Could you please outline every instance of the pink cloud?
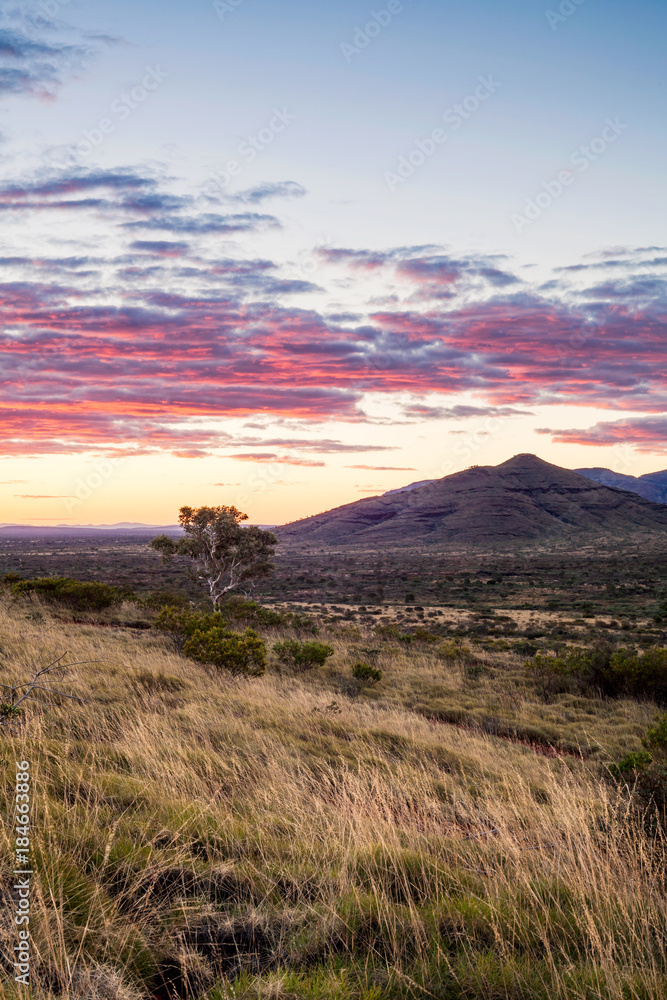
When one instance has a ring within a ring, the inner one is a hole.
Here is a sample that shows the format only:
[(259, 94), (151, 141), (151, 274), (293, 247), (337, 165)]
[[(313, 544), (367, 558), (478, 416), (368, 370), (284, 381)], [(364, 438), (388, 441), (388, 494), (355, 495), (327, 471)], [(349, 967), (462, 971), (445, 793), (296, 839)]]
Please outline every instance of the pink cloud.
[(612, 422), (600, 422), (588, 429), (553, 430), (546, 428), (538, 429), (537, 433), (551, 435), (554, 442), (561, 443), (600, 446), (612, 446), (620, 444), (631, 444), (638, 452), (646, 454), (658, 454), (667, 453), (667, 416), (629, 419)]

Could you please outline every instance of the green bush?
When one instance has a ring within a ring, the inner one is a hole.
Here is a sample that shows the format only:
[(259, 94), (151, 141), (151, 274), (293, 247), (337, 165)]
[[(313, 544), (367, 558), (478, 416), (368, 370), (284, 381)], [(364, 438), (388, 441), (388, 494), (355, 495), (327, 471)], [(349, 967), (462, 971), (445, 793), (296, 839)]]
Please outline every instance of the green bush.
[(641, 653), (631, 650), (621, 649), (612, 655), (608, 667), (601, 675), (601, 685), (603, 692), (612, 695), (626, 695), (634, 697), (649, 697), (660, 703), (667, 703), (667, 649), (652, 646)]
[(661, 813), (667, 811), (667, 712), (656, 717), (655, 724), (648, 729), (642, 740), (644, 750), (630, 752), (609, 769), (613, 777), (631, 787), (636, 801), (642, 808), (656, 807)]
[(18, 594), (35, 593), (50, 603), (56, 603), (73, 610), (84, 611), (99, 611), (119, 604), (133, 595), (129, 591), (100, 582), (86, 582), (64, 577), (47, 577), (41, 578), (20, 580), (11, 584), (12, 593)]
[(638, 772), (651, 764), (653, 759), (651, 754), (646, 751), (632, 751), (627, 754), (619, 761), (611, 765), (610, 770), (613, 777), (619, 780), (629, 777), (634, 777)]
[(417, 626), (411, 634), (413, 640), (427, 644), (435, 644), (440, 641), (440, 637), (436, 635), (424, 627), (422, 626)]
[(266, 666), (266, 645), (259, 635), (248, 627), (242, 634), (231, 630), (221, 612), (203, 613), (172, 607), (162, 609), (155, 623), (155, 627), (170, 634), (185, 655), (194, 660), (246, 676), (259, 676), (264, 673)]
[(636, 785), (634, 790), (635, 796), (642, 806), (656, 808), (663, 813), (667, 810), (667, 759), (663, 758), (652, 762), (648, 767), (640, 770), (637, 776)]
[(177, 608), (185, 608), (189, 606), (189, 601), (187, 596), (179, 592), (167, 589), (162, 589), (150, 593), (142, 598), (139, 603), (149, 611), (159, 611), (166, 606)]
[(297, 672), (303, 672), (311, 669), (317, 665), (324, 665), (327, 659), (335, 653), (333, 647), (316, 641), (302, 642), (295, 640), (287, 640), (276, 644), (272, 647), (280, 662), (290, 667)]
[(220, 612), (226, 620), (237, 623), (268, 627), (280, 627), (288, 624), (288, 616), (263, 607), (256, 602), (246, 600), (238, 595), (234, 595), (220, 607)]
[(290, 612), (281, 613), (265, 607), (254, 601), (249, 601), (238, 595), (232, 595), (226, 602), (220, 605), (219, 610), (225, 620), (234, 624), (240, 624), (260, 628), (290, 628), (302, 633), (316, 634), (318, 630), (317, 624), (311, 616)]
[(667, 712), (657, 716), (655, 721), (655, 725), (648, 729), (645, 736), (642, 740), (642, 744), (647, 750), (666, 755), (667, 757)]
[(381, 670), (363, 662), (359, 662), (353, 666), (352, 671), (353, 676), (361, 686), (371, 686), (381, 681), (383, 676)]
[(537, 655), (527, 663), (528, 669), (533, 673), (538, 687), (545, 695), (575, 691), (594, 691), (610, 697), (623, 697), (650, 698), (660, 703), (667, 703), (667, 649), (652, 646), (639, 654), (636, 650), (623, 648), (616, 650), (606, 644), (592, 649), (578, 648), (571, 649), (559, 656)]
[(185, 642), (183, 649), (185, 655), (199, 662), (210, 664), (219, 669), (224, 669), (236, 674), (242, 674), (248, 676), (261, 676), (266, 670), (266, 645), (256, 632), (249, 628), (242, 633), (237, 633), (220, 626), (203, 630), (197, 630)]

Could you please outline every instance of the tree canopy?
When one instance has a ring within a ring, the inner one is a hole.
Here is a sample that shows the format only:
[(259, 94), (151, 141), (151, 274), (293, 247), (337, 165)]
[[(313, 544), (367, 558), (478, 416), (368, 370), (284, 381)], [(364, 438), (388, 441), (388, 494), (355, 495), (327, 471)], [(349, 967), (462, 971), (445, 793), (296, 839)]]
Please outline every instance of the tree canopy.
[(245, 585), (249, 588), (259, 579), (270, 574), (274, 568), (271, 559), (278, 540), (272, 532), (253, 526), (242, 526), (249, 516), (233, 506), (202, 507), (196, 508), (184, 506), (179, 511), (179, 522), (185, 535), (178, 540), (162, 534), (151, 541), (150, 547), (162, 554), (163, 561), (169, 562), (176, 557), (186, 558), (195, 566), (197, 575), (207, 586), (215, 609), (226, 594)]

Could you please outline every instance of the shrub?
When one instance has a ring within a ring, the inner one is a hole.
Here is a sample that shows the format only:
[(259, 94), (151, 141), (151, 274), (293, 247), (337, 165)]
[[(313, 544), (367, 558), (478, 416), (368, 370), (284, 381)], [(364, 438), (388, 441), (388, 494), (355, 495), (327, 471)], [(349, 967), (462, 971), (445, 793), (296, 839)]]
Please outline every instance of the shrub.
[(188, 607), (189, 603), (188, 597), (179, 592), (167, 589), (163, 589), (152, 592), (141, 599), (140, 604), (149, 611), (159, 611), (166, 606), (177, 608), (184, 608)]
[(642, 740), (642, 744), (647, 750), (667, 755), (667, 713), (664, 713), (656, 717), (656, 724), (648, 729), (645, 736)]
[(547, 656), (537, 655), (527, 663), (528, 669), (534, 674), (538, 686), (546, 695), (570, 691), (596, 691), (610, 697), (627, 697), (650, 698), (662, 703), (667, 703), (667, 649), (652, 647), (641, 653), (631, 649), (616, 649), (605, 644), (592, 649), (574, 648), (559, 656)]
[(667, 649), (652, 646), (641, 653), (631, 650), (621, 649), (611, 656), (608, 668), (601, 673), (602, 691), (612, 695), (627, 695), (637, 697), (650, 697), (661, 703), (667, 702)]
[(408, 633), (401, 633), (400, 629), (395, 625), (389, 624), (377, 625), (374, 630), (377, 637), (381, 639), (396, 640), (404, 643), (408, 646), (413, 640), (413, 636)]
[(635, 788), (635, 796), (639, 803), (647, 807), (654, 807), (664, 813), (667, 808), (667, 759), (654, 760), (647, 768), (639, 770)]
[(74, 610), (83, 611), (99, 611), (121, 603), (132, 596), (130, 591), (99, 582), (86, 582), (64, 577), (46, 577), (42, 578), (20, 580), (12, 584), (12, 591), (16, 594), (35, 593), (50, 603), (57, 603)]
[(632, 776), (647, 766), (651, 764), (653, 759), (651, 754), (646, 751), (632, 751), (627, 754), (618, 762), (611, 765), (610, 770), (613, 777), (620, 780), (628, 776)]
[(658, 605), (655, 608), (652, 616), (654, 621), (659, 624), (664, 621), (667, 616), (667, 601), (663, 601)]
[(238, 596), (233, 596), (220, 606), (220, 611), (224, 618), (230, 621), (252, 625), (271, 627), (279, 627), (288, 624), (288, 616), (263, 607), (256, 602), (245, 600)]
[(644, 750), (630, 752), (609, 769), (613, 777), (632, 786), (634, 798), (643, 808), (653, 807), (664, 813), (667, 808), (667, 712), (656, 717), (654, 726), (650, 726), (642, 740)]
[(247, 628), (243, 633), (233, 632), (220, 612), (206, 613), (194, 612), (190, 610), (169, 607), (163, 609), (156, 620), (155, 627), (170, 634), (185, 655), (196, 661), (212, 665), (219, 669), (224, 669), (236, 674), (259, 676), (264, 673), (266, 666), (266, 647), (264, 642), (254, 630)]
[(429, 630), (422, 626), (417, 626), (411, 634), (414, 641), (421, 642), (427, 644), (435, 644), (439, 642), (440, 638)]
[(318, 630), (317, 624), (310, 616), (291, 612), (282, 613), (265, 607), (256, 602), (246, 600), (238, 595), (234, 595), (218, 608), (225, 621), (236, 624), (243, 624), (260, 628), (290, 628), (300, 632), (316, 634)]
[(475, 658), (473, 653), (469, 646), (462, 644), (457, 641), (445, 641), (439, 647), (437, 651), (440, 657), (446, 661), (450, 661), (461, 660), (465, 662), (472, 662)]
[(264, 642), (254, 630), (249, 628), (242, 633), (236, 633), (222, 626), (214, 626), (201, 630), (197, 630), (188, 638), (183, 647), (183, 654), (196, 661), (212, 665), (219, 669), (225, 669), (235, 674), (242, 674), (248, 676), (261, 676), (266, 670), (266, 647)]
[(352, 667), (352, 675), (361, 686), (371, 686), (381, 682), (383, 674), (381, 670), (363, 662), (359, 662)]
[(287, 640), (275, 644), (273, 648), (280, 662), (289, 666), (297, 672), (307, 671), (318, 665), (323, 665), (329, 657), (334, 654), (334, 650), (331, 646), (315, 641), (301, 643), (296, 640)]

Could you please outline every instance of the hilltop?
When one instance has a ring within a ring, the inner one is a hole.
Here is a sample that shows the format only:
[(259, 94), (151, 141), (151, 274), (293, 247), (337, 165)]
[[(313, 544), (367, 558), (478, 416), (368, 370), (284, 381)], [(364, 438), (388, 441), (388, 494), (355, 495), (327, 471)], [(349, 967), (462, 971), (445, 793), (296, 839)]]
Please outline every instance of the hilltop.
[(282, 541), (294, 543), (393, 545), (500, 546), (556, 540), (576, 535), (630, 535), (637, 532), (667, 533), (667, 506), (653, 503), (633, 493), (598, 483), (575, 472), (550, 464), (531, 454), (521, 454), (497, 466), (477, 466), (413, 488), (363, 499), (279, 528), (277, 533)]

